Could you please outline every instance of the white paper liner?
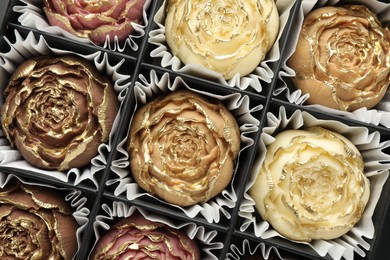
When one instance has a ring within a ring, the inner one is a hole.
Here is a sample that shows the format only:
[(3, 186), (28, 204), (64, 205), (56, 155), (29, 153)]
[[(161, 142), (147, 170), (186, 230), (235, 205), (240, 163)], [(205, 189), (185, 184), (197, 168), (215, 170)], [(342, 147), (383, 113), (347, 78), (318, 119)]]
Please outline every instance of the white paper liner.
[(77, 222), (78, 226), (76, 233), (77, 243), (78, 247), (77, 252), (79, 252), (82, 241), (82, 237), (89, 220), (90, 210), (86, 206), (87, 198), (83, 197), (81, 192), (74, 189), (53, 187), (53, 186), (41, 183), (37, 183), (33, 181), (28, 181), (20, 178), (11, 174), (12, 175), (5, 174), (0, 171), (0, 188), (4, 188), (10, 181), (16, 179), (22, 183), (30, 185), (45, 187), (68, 192), (65, 197), (65, 201), (67, 201), (73, 210), (73, 216)]
[(294, 243), (299, 243), (310, 246), (321, 256), (330, 255), (332, 259), (340, 259), (343, 257), (347, 260), (354, 260), (354, 252), (363, 257), (365, 256), (365, 250), (370, 250), (370, 244), (363, 238), (372, 239), (374, 235), (374, 227), (372, 216), (380, 196), (384, 184), (388, 177), (389, 173), (390, 155), (384, 153), (382, 150), (390, 146), (390, 141), (380, 142), (380, 132), (369, 133), (368, 129), (363, 127), (351, 127), (337, 121), (329, 120), (321, 120), (317, 119), (305, 111), (296, 110), (290, 118), (288, 118), (284, 107), (281, 106), (278, 117), (270, 112), (267, 115), (268, 122), (267, 126), (263, 129), (258, 146), (259, 152), (254, 163), (250, 179), (245, 189), (244, 199), (240, 207), (239, 215), (245, 220), (239, 230), (244, 231), (253, 223), (255, 235), (264, 239), (271, 238), (276, 236), (283, 237), (271, 227), (269, 223), (260, 219), (256, 219), (254, 205), (254, 201), (247, 192), (253, 185), (261, 165), (264, 160), (267, 149), (266, 147), (274, 141), (275, 133), (286, 129), (298, 129), (302, 127), (321, 126), (334, 131), (344, 136), (352, 142), (362, 154), (365, 168), (365, 174), (370, 181), (370, 198), (361, 219), (348, 233), (337, 239), (329, 240), (315, 240), (309, 243), (299, 242), (288, 240)]
[[(291, 57), (295, 50), (298, 41), (298, 37), (303, 23), (304, 17), (316, 6), (332, 6), (338, 4), (361, 4), (366, 6), (377, 15), (382, 24), (390, 25), (390, 3), (385, 3), (374, 0), (324, 0), (320, 1), (316, 0), (302, 0), (301, 6), (295, 22), (292, 28), (290, 43), (287, 47), (286, 54), (286, 60), (282, 62), (281, 70), (279, 76), (282, 82), (281, 85), (276, 88), (273, 94), (276, 96), (284, 94), (290, 103), (304, 105), (309, 96), (309, 94), (302, 95), (302, 91), (295, 88), (296, 87), (289, 88), (282, 77), (295, 77), (295, 71), (287, 66), (286, 62)], [(381, 102), (372, 109), (362, 108), (356, 110), (352, 112), (348, 112), (330, 108), (320, 105), (307, 105), (309, 107), (314, 108), (333, 115), (341, 115), (349, 118), (376, 125), (382, 125), (390, 128), (390, 90), (388, 90)]]
[[(21, 25), (50, 33), (55, 35), (59, 35), (83, 43), (88, 43), (93, 45), (98, 46), (89, 40), (89, 39), (78, 37), (72, 34), (57, 26), (51, 26), (48, 22), (45, 14), (42, 8), (42, 0), (20, 0), (20, 2), (25, 3), (22, 5), (14, 5), (13, 11), (21, 14), (18, 20)], [(143, 24), (134, 23), (134, 22), (131, 23), (134, 29), (133, 34), (129, 35), (129, 37), (122, 41), (118, 41), (117, 35), (112, 43), (108, 35), (106, 41), (102, 47), (109, 50), (113, 51), (124, 52), (124, 51), (128, 45), (132, 50), (137, 51), (139, 47), (135, 40), (142, 38), (145, 34), (145, 29), (149, 23), (147, 15), (147, 10), (152, 0), (146, 0), (143, 9)]]
[[(15, 148), (11, 147), (2, 130), (0, 132), (0, 166), (3, 167), (18, 169), (29, 171), (76, 185), (85, 180), (90, 180), (98, 189), (98, 181), (95, 174), (106, 167), (106, 157), (111, 150), (112, 138), (117, 129), (119, 121), (121, 116), (122, 104), (130, 84), (129, 80), (130, 76), (117, 72), (124, 62), (124, 60), (115, 65), (110, 64), (106, 53), (97, 52), (86, 55), (82, 55), (74, 51), (63, 50), (54, 48), (48, 45), (43, 36), (40, 36), (38, 41), (32, 32), (24, 39), (15, 29), (15, 42), (11, 43), (7, 38), (3, 39), (9, 44), (10, 50), (5, 53), (0, 53), (0, 90), (2, 94), (7, 85), (10, 77), (19, 65), (26, 60), (33, 57), (54, 54), (59, 56), (64, 55), (77, 55), (93, 63), (99, 71), (106, 74), (111, 81), (115, 90), (118, 94), (118, 99), (121, 105), (118, 113), (116, 117), (107, 143), (100, 145), (98, 149), (98, 155), (91, 160), (91, 165), (81, 168), (83, 169), (73, 168), (66, 172), (52, 171), (40, 169), (32, 166), (23, 159), (19, 151)], [(3, 100), (0, 100), (1, 107)]]
[(258, 243), (252, 246), (248, 239), (244, 239), (241, 245), (231, 244), (230, 246), (230, 250), (227, 254), (226, 256), (226, 260), (239, 260), (243, 256), (255, 255), (258, 251), (258, 249), (262, 256), (265, 260), (267, 260), (268, 259), (271, 253), (271, 251), (275, 251), (274, 252), (279, 259), (283, 259), (279, 253), (279, 252), (276, 247), (268, 246), (263, 243)]
[(201, 254), (205, 256), (205, 259), (219, 259), (213, 254), (213, 250), (218, 250), (223, 248), (223, 243), (214, 240), (217, 235), (217, 231), (208, 231), (202, 226), (198, 226), (194, 223), (189, 223), (179, 222), (172, 219), (169, 219), (159, 214), (153, 214), (134, 206), (130, 206), (121, 202), (114, 201), (111, 207), (106, 204), (101, 205), (105, 215), (97, 215), (94, 224), (94, 232), (96, 239), (94, 247), (98, 241), (111, 226), (106, 222), (118, 221), (122, 218), (126, 218), (131, 216), (137, 212), (141, 213), (148, 220), (165, 224), (172, 228), (184, 231), (188, 236), (192, 240), (196, 239), (198, 243)]
[(246, 76), (242, 77), (237, 73), (233, 78), (227, 81), (223, 78), (221, 74), (206, 68), (200, 65), (192, 64), (184, 65), (180, 60), (180, 59), (172, 54), (166, 42), (165, 35), (165, 20), (167, 0), (164, 0), (164, 2), (154, 17), (154, 22), (158, 25), (158, 29), (152, 30), (149, 34), (149, 41), (151, 44), (156, 45), (155, 49), (151, 51), (150, 55), (154, 58), (161, 57), (161, 66), (164, 67), (171, 66), (172, 70), (198, 76), (216, 81), (224, 85), (232, 87), (236, 87), (244, 90), (251, 87), (258, 92), (261, 92), (263, 88), (260, 81), (270, 83), (275, 74), (270, 68), (270, 64), (280, 59), (280, 50), (279, 41), (290, 15), (290, 11), (295, 1), (294, 0), (276, 1), (276, 4), (279, 15), (279, 20), (280, 26), (278, 35), (274, 44), (263, 61), (259, 65), (252, 73)]
[[(249, 96), (242, 96), (238, 93), (225, 96), (216, 95), (208, 92), (201, 92), (191, 88), (178, 76), (172, 83), (169, 77), (169, 73), (165, 73), (160, 79), (153, 69), (150, 73), (150, 83), (142, 74), (140, 77), (141, 82), (136, 82), (134, 91), (137, 107), (147, 103), (147, 101), (155, 98), (161, 94), (172, 92), (179, 88), (186, 88), (198, 93), (224, 101), (224, 103), (237, 120), (238, 125), (241, 133), (241, 149), (237, 161), (235, 171), (236, 172), (238, 167), (240, 155), (243, 150), (251, 146), (254, 142), (250, 135), (258, 130), (259, 121), (250, 114), (262, 109), (261, 105), (251, 108), (249, 106)], [(235, 173), (229, 186), (217, 196), (205, 203), (195, 205), (187, 207), (182, 207), (170, 204), (142, 190), (134, 180), (130, 174), (129, 157), (127, 150), (127, 134), (126, 138), (120, 142), (117, 148), (119, 157), (114, 159), (111, 168), (115, 174), (115, 178), (107, 181), (108, 186), (116, 185), (114, 193), (116, 196), (126, 192), (127, 199), (131, 200), (143, 196), (148, 196), (153, 198), (164, 204), (173, 206), (181, 210), (189, 217), (194, 217), (199, 214), (203, 215), (209, 222), (219, 222), (220, 218), (220, 212), (230, 219), (230, 215), (223, 207), (233, 208), (237, 200), (236, 193), (233, 188), (234, 179), (236, 174)]]

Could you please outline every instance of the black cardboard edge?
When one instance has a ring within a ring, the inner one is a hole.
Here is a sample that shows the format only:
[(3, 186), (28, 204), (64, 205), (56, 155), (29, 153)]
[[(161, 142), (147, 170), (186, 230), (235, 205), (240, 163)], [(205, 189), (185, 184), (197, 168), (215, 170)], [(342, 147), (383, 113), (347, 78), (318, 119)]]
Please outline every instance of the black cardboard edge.
[[(142, 68), (149, 70), (153, 69), (161, 73), (166, 72), (174, 75), (183, 77), (185, 81), (201, 81), (201, 84), (210, 85), (215, 88), (219, 88), (224, 87), (219, 84), (187, 75), (173, 72), (169, 69), (164, 68), (151, 64), (142, 62), (145, 58), (148, 44), (147, 39), (150, 31), (154, 24), (153, 17), (162, 1), (154, 0), (149, 7), (151, 15), (149, 23), (145, 31), (145, 35), (142, 39), (142, 43), (136, 56), (126, 55), (120, 54), (102, 49), (95, 50), (109, 53), (119, 58), (123, 58), (135, 64), (135, 68), (131, 78), (132, 83), (129, 89), (132, 92), (132, 87), (137, 79)], [(231, 92), (239, 92), (251, 96), (255, 96), (265, 101), (265, 106), (260, 120), (261, 124), (259, 130), (263, 128), (267, 112), (272, 104), (275, 104), (307, 111), (311, 113), (329, 117), (329, 119), (342, 121), (352, 125), (364, 126), (372, 130), (376, 130), (382, 133), (389, 135), (389, 130), (383, 127), (371, 125), (337, 116), (327, 115), (318, 111), (291, 104), (272, 97), (272, 91), (269, 91), (265, 97), (262, 93), (258, 93), (247, 91), (242, 91), (235, 88)], [(82, 241), (88, 241), (93, 233), (93, 222), (100, 209), (100, 204), (103, 197), (112, 200), (123, 200), (112, 195), (104, 192), (105, 183), (110, 171), (110, 166), (102, 171), (103, 177), (100, 182), (98, 192), (82, 185), (75, 186), (52, 180), (45, 180), (45, 182), (52, 183), (58, 186), (75, 188), (89, 193), (96, 194), (96, 199), (93, 207), (90, 213), (90, 220), (84, 234)], [(390, 237), (389, 209), (390, 197), (389, 195), (384, 199), (383, 216), (378, 224), (381, 228), (376, 234), (376, 242), (371, 250), (368, 252), (367, 259), (389, 259), (390, 255), (390, 250), (386, 247)], [(246, 233), (241, 233), (234, 229), (237, 219), (239, 203), (237, 203), (233, 213), (234, 218), (228, 227), (211, 224), (205, 222), (204, 225), (210, 228), (215, 228), (219, 231), (227, 234), (224, 245), (228, 245), (233, 238), (247, 239), (258, 242), (259, 240)], [(12, 3), (18, 0), (4, 0), (6, 8), (0, 10), (0, 38), (4, 35), (6, 30), (17, 29), (26, 32), (31, 30), (17, 24), (8, 22), (13, 13), (11, 9)], [(313, 259), (329, 259), (319, 257), (303, 251), (280, 246), (283, 242), (274, 241), (275, 243), (267, 241), (267, 244), (288, 251), (290, 250), (295, 253)], [(81, 247), (76, 259), (87, 259), (90, 248), (86, 247)], [(127, 127), (122, 124), (114, 138), (113, 147), (117, 145), (120, 140), (120, 136)], [(22, 177), (29, 174), (21, 170), (0, 169), (2, 171)], [(43, 35), (54, 40), (64, 40), (64, 38), (47, 34), (47, 33), (39, 31), (33, 32), (38, 35)], [(252, 155), (246, 168), (245, 180), (247, 180), (254, 157)], [(123, 107), (130, 107), (132, 102), (131, 97), (133, 93), (128, 93)], [(189, 220), (182, 216), (179, 216), (174, 211), (165, 213), (172, 217), (187, 221)], [(230, 247), (226, 246), (220, 253), (219, 259), (224, 259)], [(156, 208), (155, 205), (146, 206), (157, 212), (165, 212), (166, 208)], [(107, 165), (110, 165), (116, 151), (109, 153)], [(282, 40), (282, 45), (281, 50), (283, 51), (288, 43), (288, 37)], [(301, 5), (301, 0), (297, 0), (295, 4), (294, 14), (297, 14), (297, 6)], [(243, 186), (239, 193), (239, 202), (241, 202), (244, 191)], [(271, 90), (273, 90), (277, 80), (276, 75), (271, 84)], [(281, 60), (279, 60), (274, 71), (280, 71)], [(141, 201), (134, 200), (133, 204), (143, 206)], [(286, 30), (288, 32), (292, 25), (293, 21), (291, 21)], [(202, 223), (203, 219), (196, 219), (196, 223)], [(389, 192), (389, 187), (385, 185), (386, 189), (382, 192)], [(381, 1), (389, 4), (390, 0), (381, 0)], [(86, 45), (85, 48), (90, 49), (91, 46)], [(131, 120), (121, 120), (128, 123)], [(129, 115), (123, 116), (128, 119)], [(39, 180), (35, 175), (33, 178)], [(292, 16), (289, 20), (293, 20)]]
[(3, 0), (3, 7), (5, 8), (0, 8), (0, 38), (4, 35), (4, 31), (5, 31), (7, 26), (4, 26), (8, 20), (8, 15), (10, 15), (10, 8), (11, 10), (10, 1), (12, 0)]
[(51, 178), (48, 176), (38, 175), (28, 171), (17, 169), (5, 167), (0, 167), (0, 172), (4, 174), (10, 175), (14, 175), (21, 178), (26, 179), (33, 179), (40, 182), (50, 184), (58, 187), (62, 187), (72, 189), (76, 189), (81, 191), (85, 193), (96, 194), (97, 190), (90, 186), (83, 183), (81, 183), (77, 185), (75, 185), (71, 183), (67, 183), (59, 180), (55, 178)]
[(390, 238), (390, 224), (389, 220), (390, 204), (390, 178), (388, 178), (383, 188), (382, 193), (385, 196), (381, 196), (378, 205), (374, 213), (374, 222), (376, 225), (375, 235), (372, 242), (372, 247), (367, 253), (367, 258), (370, 259), (386, 260), (390, 259), (390, 251), (388, 245)]

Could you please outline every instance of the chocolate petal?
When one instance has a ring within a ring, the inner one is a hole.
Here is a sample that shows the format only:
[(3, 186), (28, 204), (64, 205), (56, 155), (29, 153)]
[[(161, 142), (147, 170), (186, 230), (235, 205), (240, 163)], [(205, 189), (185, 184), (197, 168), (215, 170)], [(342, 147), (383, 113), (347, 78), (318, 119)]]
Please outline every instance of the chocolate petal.
[[(50, 9), (52, 9), (57, 13), (63, 15), (67, 15), (68, 13), (67, 9), (68, 9), (67, 5), (64, 0), (43, 0), (45, 5), (46, 6), (50, 6)], [(71, 4), (71, 6), (74, 6), (74, 4)]]
[(89, 31), (87, 32), (93, 31), (97, 28), (104, 26), (114, 25), (116, 21), (117, 20), (112, 18), (101, 14), (87, 14), (89, 15), (81, 14), (72, 14), (69, 18), (70, 22), (72, 25), (76, 30), (85, 31)]
[(61, 15), (56, 13), (45, 7), (44, 6), (44, 11), (48, 20), (49, 24), (50, 24), (53, 26), (57, 26), (70, 33), (78, 37), (84, 38), (88, 37), (82, 32), (80, 32), (74, 29), (72, 25), (69, 20), (65, 17)]
[(115, 5), (117, 1), (113, 0), (99, 1), (88, 1), (80, 0), (75, 2), (79, 2), (80, 8), (81, 9), (73, 12), (71, 13), (80, 13), (82, 14), (83, 12), (90, 13), (105, 13), (112, 9), (114, 5)]
[(91, 255), (91, 259), (103, 259), (119, 257), (121, 258), (129, 257), (132, 259), (177, 259), (200, 259), (199, 249), (194, 241), (188, 238), (186, 234), (179, 230), (175, 230), (161, 223), (153, 222), (149, 221), (139, 214), (135, 214), (130, 217), (121, 219), (98, 241)]
[(3, 204), (8, 204), (13, 205), (18, 208), (27, 210), (32, 209), (36, 210), (39, 209), (39, 205), (37, 205), (33, 199), (30, 194), (26, 193), (21, 187), (17, 187), (19, 188), (6, 193), (2, 192), (0, 195), (0, 203)]
[(89, 34), (89, 38), (94, 42), (97, 44), (102, 44), (106, 41), (106, 37), (109, 36), (111, 40), (115, 38), (115, 35), (120, 41), (125, 39), (131, 35), (134, 29), (128, 20), (124, 20), (114, 25), (110, 25), (102, 26), (94, 30)]
[(76, 254), (78, 247), (75, 231), (78, 227), (78, 226), (74, 218), (63, 214), (58, 212), (54, 212), (54, 217), (56, 221), (55, 232), (58, 239), (58, 247), (61, 254), (65, 259), (70, 259)]
[(133, 21), (139, 23), (141, 20), (143, 9), (144, 3), (145, 5), (145, 0), (134, 0), (128, 2), (126, 8), (126, 9), (122, 12), (126, 14), (126, 18), (130, 21)]
[(37, 205), (41, 208), (48, 209), (54, 209), (64, 214), (71, 214), (72, 211), (68, 203), (66, 203), (62, 197), (55, 190), (51, 189), (42, 189), (41, 187), (32, 185), (23, 184), (21, 187), (27, 195), (28, 193), (32, 199), (35, 203)]
[[(128, 5), (130, 6), (133, 4), (130, 2), (140, 2), (137, 0), (116, 0), (118, 1), (113, 1), (114, 3), (115, 4), (111, 5), (109, 9), (104, 11), (105, 12), (99, 12), (106, 16), (118, 19), (118, 18), (122, 18), (126, 17), (124, 11)], [(134, 8), (133, 6), (132, 9)]]

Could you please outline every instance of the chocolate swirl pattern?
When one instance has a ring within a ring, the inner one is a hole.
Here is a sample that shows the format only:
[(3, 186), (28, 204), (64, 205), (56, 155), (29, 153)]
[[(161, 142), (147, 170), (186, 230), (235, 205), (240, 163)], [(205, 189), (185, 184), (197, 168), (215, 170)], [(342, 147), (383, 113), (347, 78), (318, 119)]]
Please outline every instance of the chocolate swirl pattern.
[(289, 66), (296, 71), (296, 76), (293, 80), (294, 84), (305, 93), (310, 93), (309, 104), (318, 104), (341, 110), (352, 111), (362, 107), (372, 108), (383, 98), (390, 82), (390, 30), (383, 27), (374, 14), (366, 6), (356, 5), (335, 7), (325, 7), (317, 9), (308, 14), (304, 21), (295, 52), (288, 62)]
[(110, 229), (97, 243), (94, 250), (91, 255), (91, 259), (95, 260), (106, 259), (160, 259), (158, 260), (169, 259), (200, 260), (200, 253), (198, 247), (195, 241), (190, 239), (183, 231), (171, 228), (164, 224), (156, 222), (152, 222), (146, 219), (141, 214), (137, 214), (121, 220)]
[(47, 188), (32, 186), (15, 182), (0, 190), (0, 258), (5, 259), (72, 259), (77, 250), (77, 243), (76, 236), (77, 224), (72, 215), (72, 211), (66, 201), (55, 192)]
[(128, 147), (130, 156), (132, 174), (136, 181), (144, 190), (161, 198), (170, 203), (182, 206), (187, 206), (206, 201), (220, 193), (228, 184), (231, 180), (235, 164), (240, 148), (240, 133), (236, 120), (221, 102), (207, 100), (198, 94), (184, 90), (180, 90), (148, 103), (136, 112), (130, 130)]
[(44, 0), (44, 11), (50, 24), (61, 28), (78, 37), (84, 38), (88, 38), (96, 44), (101, 45), (105, 43), (108, 35), (111, 42), (117, 37), (119, 41), (126, 39), (134, 30), (132, 22), (141, 24), (143, 8), (146, 0)]
[(199, 64), (211, 70), (221, 73), (225, 79), (229, 79), (239, 72), (241, 77), (252, 72), (265, 57), (267, 52), (272, 46), (278, 33), (279, 23), (279, 17), (274, 0), (229, 0), (225, 1), (211, 0), (170, 0), (167, 7), (167, 14), (165, 22), (166, 40), (172, 52), (176, 56), (185, 64)]
[(363, 172), (364, 164), (359, 151), (349, 140), (339, 134), (320, 127), (313, 127), (306, 130), (286, 130), (277, 135), (274, 142), (268, 146), (266, 156), (256, 180), (249, 193), (256, 202), (255, 206), (264, 220), (268, 221), (279, 233), (290, 239), (300, 241), (310, 241), (314, 239), (333, 239), (339, 237), (349, 231), (360, 219), (368, 201), (370, 193), (370, 186), (369, 181)]
[(38, 168), (47, 169), (56, 169), (60, 171), (84, 166), (96, 155), (98, 146), (107, 141), (113, 122), (118, 110), (117, 96), (110, 82), (85, 60), (71, 56), (54, 58), (42, 57), (30, 59), (19, 66), (12, 76), (4, 94), (6, 99), (1, 109), (2, 126), (5, 134), (9, 141), (18, 148), (25, 160)]

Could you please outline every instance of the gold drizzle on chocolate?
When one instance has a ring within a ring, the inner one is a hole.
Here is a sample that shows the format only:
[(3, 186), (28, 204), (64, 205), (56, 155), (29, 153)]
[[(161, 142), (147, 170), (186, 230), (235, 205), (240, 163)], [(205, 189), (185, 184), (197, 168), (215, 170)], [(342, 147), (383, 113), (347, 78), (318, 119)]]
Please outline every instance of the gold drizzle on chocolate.
[(134, 30), (131, 23), (141, 23), (143, 18), (142, 15), (145, 0), (120, 0), (114, 1), (102, 0), (43, 0), (44, 5), (43, 9), (50, 24), (54, 26), (58, 26), (64, 30), (78, 37), (84, 38), (88, 38), (96, 44), (104, 44), (106, 40), (106, 36), (110, 36), (110, 41), (113, 42), (115, 35), (119, 41), (126, 39)]
[(360, 219), (369, 198), (370, 190), (369, 180), (364, 174), (364, 163), (358, 150), (345, 138), (340, 135), (320, 127), (313, 127), (306, 130), (286, 130), (275, 137), (276, 141), (267, 148), (267, 153), (254, 186), (250, 190), (250, 195), (256, 200), (256, 207), (264, 220), (268, 221), (276, 230), (289, 239), (304, 241), (309, 241), (313, 239), (334, 239), (349, 231)]
[(299, 85), (301, 81), (310, 79), (325, 82), (338, 109), (343, 110), (349, 110), (358, 104), (381, 98), (390, 83), (390, 32), (387, 28), (383, 27), (374, 14), (367, 7), (360, 5), (347, 5), (336, 7), (326, 7), (328, 11), (319, 15), (317, 10), (306, 17), (301, 30), (302, 39), (299, 41), (306, 41), (310, 55), (310, 64), (300, 64), (309, 68), (302, 71), (297, 66), (297, 74), (295, 79)]
[[(30, 186), (16, 182), (8, 183), (6, 188), (0, 194), (0, 254), (1, 258), (10, 259), (16, 257), (20, 259), (72, 259), (77, 250), (76, 232), (77, 224), (72, 215), (72, 211), (66, 201), (57, 194), (46, 188)], [(36, 200), (32, 197), (39, 197), (45, 199), (38, 204), (35, 204)]]
[[(278, 16), (274, 0), (229, 0), (225, 1), (211, 0), (169, 0), (167, 8), (167, 17), (165, 22), (167, 42), (173, 54), (179, 57), (185, 64), (192, 63), (197, 63), (221, 74), (226, 79), (232, 78), (237, 72), (241, 72), (241, 76), (248, 74), (264, 59), (266, 54), (273, 44), (278, 30)], [(237, 68), (244, 58), (248, 61), (241, 65), (247, 68)], [(272, 27), (269, 23), (272, 18)]]
[(199, 95), (189, 91), (176, 91), (163, 98), (158, 98), (138, 110), (131, 125), (128, 144), (131, 163), (132, 174), (139, 185), (145, 190), (169, 202), (179, 205), (186, 206), (209, 200), (225, 188), (232, 176), (234, 164), (240, 148), (240, 134), (238, 126), (233, 116), (220, 102), (210, 102)]
[(164, 224), (156, 222), (152, 222), (146, 219), (141, 214), (136, 214), (127, 218), (120, 220), (116, 225), (112, 226), (107, 234), (99, 240), (91, 256), (92, 260), (111, 259), (120, 259), (125, 256), (129, 259), (140, 259), (147, 256), (151, 259), (163, 260), (164, 259), (181, 259), (200, 260), (199, 250), (195, 242), (191, 240), (183, 231), (171, 228)]
[(9, 141), (17, 147), (27, 161), (40, 168), (64, 170), (74, 167), (81, 167), (88, 163), (97, 153), (98, 145), (108, 140), (108, 136), (118, 109), (118, 103), (115, 92), (110, 82), (99, 74), (99, 72), (86, 61), (75, 57), (60, 57), (56, 58), (38, 57), (27, 61), (17, 68), (4, 92), (6, 100), (1, 109), (2, 124), (5, 134)]

